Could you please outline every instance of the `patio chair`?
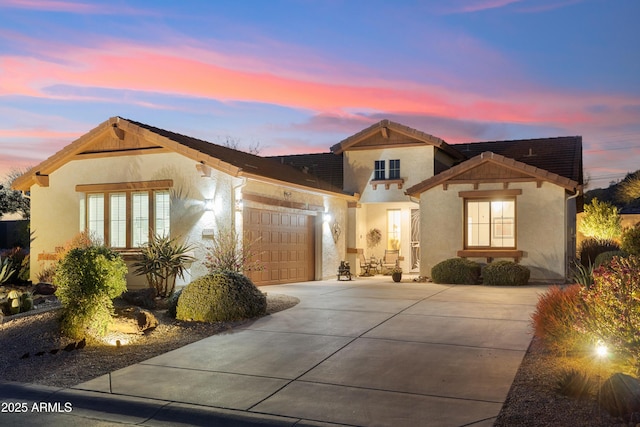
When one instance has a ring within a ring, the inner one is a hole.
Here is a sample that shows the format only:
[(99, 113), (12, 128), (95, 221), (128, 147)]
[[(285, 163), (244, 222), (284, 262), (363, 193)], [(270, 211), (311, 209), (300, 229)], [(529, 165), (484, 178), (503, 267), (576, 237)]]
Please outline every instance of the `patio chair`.
[(383, 257), (382, 264), (381, 264), (383, 269), (390, 269), (394, 267), (398, 264), (399, 256), (399, 250), (385, 250), (384, 259)]
[(361, 272), (360, 273), (361, 276), (370, 276), (371, 274), (371, 264), (366, 258), (363, 252), (359, 253), (359, 260)]

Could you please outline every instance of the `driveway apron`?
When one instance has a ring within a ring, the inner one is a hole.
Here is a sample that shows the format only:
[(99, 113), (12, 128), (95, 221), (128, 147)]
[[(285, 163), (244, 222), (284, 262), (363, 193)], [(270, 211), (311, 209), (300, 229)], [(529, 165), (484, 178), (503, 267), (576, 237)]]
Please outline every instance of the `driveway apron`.
[(155, 414), (173, 412), (183, 417), (180, 421), (188, 425), (189, 414), (206, 419), (206, 413), (213, 414), (234, 426), (233, 420), (244, 419), (247, 425), (325, 425), (334, 424), (368, 426), (491, 426), (497, 417), (531, 339), (529, 318), (544, 287), (529, 286), (521, 288), (448, 285), (409, 282), (395, 283), (387, 277), (338, 282), (334, 280), (263, 287), (264, 292), (297, 296), (301, 302), (293, 308), (258, 319), (232, 331), (211, 337), (78, 385), (66, 392), (122, 399), (141, 399), (163, 409), (135, 422), (147, 425), (163, 425)]

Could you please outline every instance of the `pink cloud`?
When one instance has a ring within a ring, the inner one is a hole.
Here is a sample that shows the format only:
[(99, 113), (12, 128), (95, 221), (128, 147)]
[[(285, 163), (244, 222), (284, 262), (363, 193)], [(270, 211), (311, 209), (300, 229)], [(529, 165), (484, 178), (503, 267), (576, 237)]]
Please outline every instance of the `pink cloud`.
[[(5, 0), (0, 4), (0, 8), (7, 8), (57, 12), (61, 12), (79, 14), (142, 14), (143, 12), (135, 10), (129, 7), (123, 6), (114, 6), (103, 4), (57, 0)], [(143, 13), (148, 15), (148, 12)]]

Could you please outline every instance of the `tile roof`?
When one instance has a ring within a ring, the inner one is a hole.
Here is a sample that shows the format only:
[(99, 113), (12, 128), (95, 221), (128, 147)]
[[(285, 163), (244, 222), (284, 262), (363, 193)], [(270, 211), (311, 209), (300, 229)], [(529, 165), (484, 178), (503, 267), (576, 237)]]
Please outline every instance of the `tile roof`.
[(582, 137), (578, 136), (499, 141), (479, 142), (457, 144), (452, 146), (469, 159), (487, 151), (495, 153), (515, 160), (559, 175), (570, 179), (583, 185), (582, 160)]
[(450, 168), (407, 189), (405, 193), (412, 196), (417, 196), (421, 193), (438, 185), (451, 181), (455, 181), (456, 177), (461, 175), (486, 163), (492, 163), (513, 171), (517, 171), (536, 180), (551, 182), (573, 192), (577, 191), (580, 185), (578, 182), (571, 179), (526, 163), (517, 161), (513, 159), (490, 151), (486, 151), (472, 158)]
[(303, 172), (299, 169), (277, 161), (273, 158), (259, 156), (219, 145), (195, 138), (176, 133), (127, 119), (123, 119), (133, 124), (212, 157), (220, 160), (241, 169), (245, 175), (249, 174), (321, 190), (344, 194), (342, 187), (335, 186), (317, 176)]
[(338, 188), (343, 188), (343, 156), (332, 153), (314, 153), (310, 154), (303, 154), (275, 156), (267, 157), (283, 164), (287, 164), (305, 172), (314, 175)]

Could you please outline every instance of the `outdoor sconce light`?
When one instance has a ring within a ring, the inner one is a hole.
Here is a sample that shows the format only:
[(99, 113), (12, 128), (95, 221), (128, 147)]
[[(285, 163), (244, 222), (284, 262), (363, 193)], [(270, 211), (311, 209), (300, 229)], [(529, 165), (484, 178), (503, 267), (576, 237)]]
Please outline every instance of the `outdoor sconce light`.
[(204, 210), (207, 211), (214, 211), (214, 203), (213, 199), (205, 199), (204, 202)]
[(323, 221), (327, 223), (331, 221), (332, 219), (332, 218), (331, 214), (327, 213), (324, 213), (323, 216)]
[(243, 200), (241, 199), (239, 199), (235, 201), (235, 210), (239, 212), (241, 212), (243, 209)]

